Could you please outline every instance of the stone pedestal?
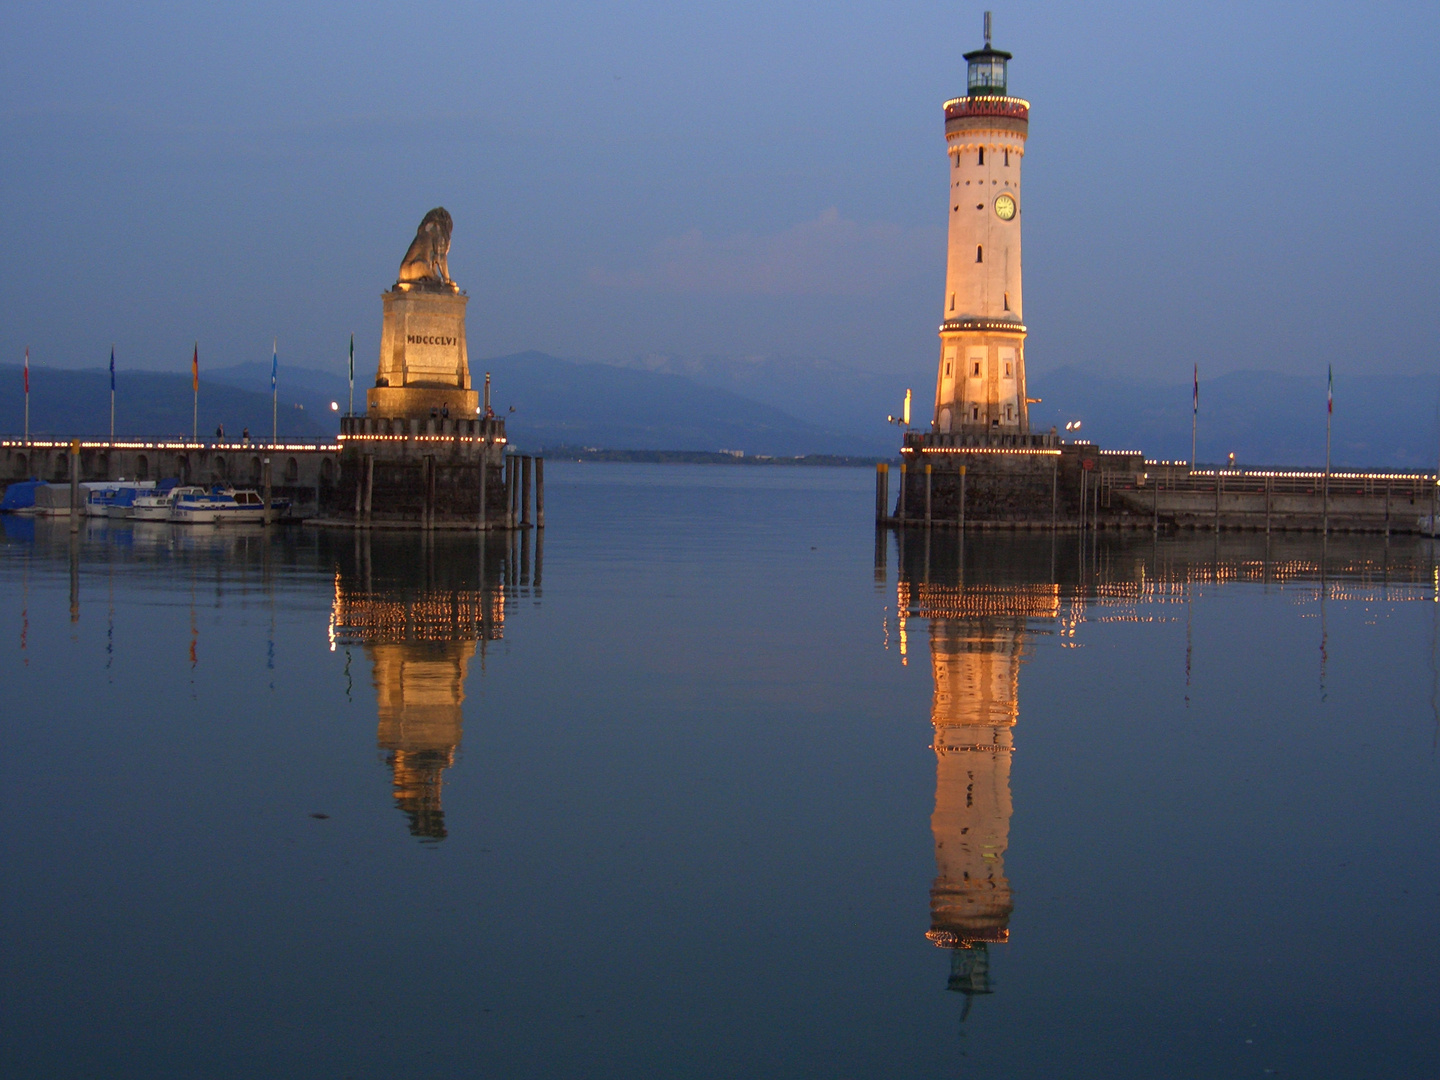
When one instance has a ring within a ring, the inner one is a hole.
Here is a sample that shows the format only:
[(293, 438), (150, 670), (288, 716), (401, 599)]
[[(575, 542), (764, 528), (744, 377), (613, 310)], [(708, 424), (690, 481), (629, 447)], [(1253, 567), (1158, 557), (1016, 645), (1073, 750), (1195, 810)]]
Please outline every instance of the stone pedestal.
[(424, 419), (447, 410), (451, 419), (476, 418), (479, 394), (471, 388), (466, 345), (465, 310), (468, 298), (451, 285), (423, 285), (400, 283), (383, 295), (382, 340), (375, 387), (367, 392), (367, 415), (374, 417)]

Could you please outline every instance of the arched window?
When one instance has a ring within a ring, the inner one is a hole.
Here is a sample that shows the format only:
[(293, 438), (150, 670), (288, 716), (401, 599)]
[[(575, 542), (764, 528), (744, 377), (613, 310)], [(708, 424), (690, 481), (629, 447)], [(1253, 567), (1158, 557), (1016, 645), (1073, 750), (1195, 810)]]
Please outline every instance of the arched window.
[(978, 165), (983, 166), (985, 162), (984, 159), (984, 148), (982, 147), (978, 149)]
[(983, 263), (983, 246), (977, 245), (976, 263)]
[(252, 483), (260, 483), (262, 479), (262, 464), (261, 460), (258, 456), (251, 459), (251, 477)]
[(295, 457), (288, 458), (285, 470), (285, 478), (287, 483), (294, 484), (298, 479), (298, 462)]
[[(320, 474), (321, 484), (328, 486), (333, 482), (333, 460), (327, 457), (322, 460)], [(471, 422), (473, 424), (479, 422)]]

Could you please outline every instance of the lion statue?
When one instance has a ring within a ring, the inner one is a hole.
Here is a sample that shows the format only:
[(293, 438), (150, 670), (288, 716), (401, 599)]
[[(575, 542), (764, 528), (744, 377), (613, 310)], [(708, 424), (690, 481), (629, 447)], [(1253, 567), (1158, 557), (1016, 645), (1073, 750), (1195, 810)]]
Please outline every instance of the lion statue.
[(453, 226), (451, 215), (441, 206), (427, 212), (418, 228), (415, 237), (402, 260), (397, 283), (423, 283), (453, 285), (448, 273), (448, 254)]

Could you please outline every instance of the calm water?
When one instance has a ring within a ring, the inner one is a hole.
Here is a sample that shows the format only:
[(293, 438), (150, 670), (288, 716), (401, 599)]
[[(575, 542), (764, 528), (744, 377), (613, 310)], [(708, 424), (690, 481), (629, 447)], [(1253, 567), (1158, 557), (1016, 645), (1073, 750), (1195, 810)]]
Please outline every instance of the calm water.
[(0, 555), (0, 736), (4, 740), (0, 1068), (11, 1077), (1061, 1077), (1440, 1076), (1440, 774), (1436, 692), (1437, 577), (1429, 542), (1138, 537), (1086, 545), (1049, 535), (888, 540), (879, 569), (867, 471), (552, 465), (543, 551), (468, 538), (125, 528), (6, 520)]

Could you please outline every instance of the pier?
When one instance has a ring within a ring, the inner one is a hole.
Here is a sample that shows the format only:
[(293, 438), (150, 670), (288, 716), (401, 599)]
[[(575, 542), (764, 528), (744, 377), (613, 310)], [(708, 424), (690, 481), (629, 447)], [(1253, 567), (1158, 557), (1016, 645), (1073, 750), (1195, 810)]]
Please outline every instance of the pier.
[(1195, 469), (1187, 463), (1148, 459), (1139, 451), (1104, 450), (1090, 443), (1062, 441), (1054, 433), (973, 435), (910, 431), (905, 437), (893, 503), (890, 498), (891, 468), (881, 464), (876, 475), (876, 524), (895, 528), (977, 529), (1119, 529), (1406, 534), (1435, 535), (1440, 486), (1436, 473), (1375, 470), (1251, 469)]

